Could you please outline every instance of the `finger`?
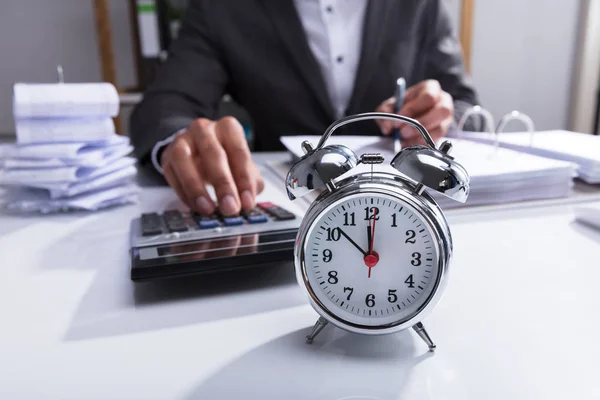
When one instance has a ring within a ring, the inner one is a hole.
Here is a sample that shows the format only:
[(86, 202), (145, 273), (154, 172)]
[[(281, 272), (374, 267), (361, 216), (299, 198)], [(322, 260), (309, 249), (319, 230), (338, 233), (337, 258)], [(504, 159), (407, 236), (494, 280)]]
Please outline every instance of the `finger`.
[(255, 204), (255, 198), (257, 191), (257, 182), (260, 175), (252, 159), (243, 128), (239, 122), (233, 117), (225, 117), (218, 121), (215, 131), (218, 139), (226, 153), (230, 168), (240, 199), (242, 208), (247, 211), (251, 210)]
[(163, 164), (163, 173), (166, 179), (169, 184), (174, 190), (181, 201), (187, 206), (191, 209), (191, 205), (187, 203), (187, 198), (180, 184), (176, 175), (172, 169), (171, 170), (170, 164)]
[[(435, 135), (431, 132), (436, 132), (438, 131), (442, 133), (438, 138), (446, 134), (450, 127), (453, 121), (452, 115), (441, 120), (434, 118), (431, 123), (424, 119), (417, 119), (425, 128), (430, 135), (433, 136)], [(421, 133), (416, 129), (411, 126), (407, 125), (402, 128), (402, 136), (404, 140), (422, 139)]]
[(440, 122), (438, 126), (434, 127), (435, 128), (428, 129), (428, 131), (434, 142), (436, 142), (441, 138), (445, 136), (450, 128), (453, 122), (453, 118), (451, 117)]
[[(396, 101), (396, 97), (391, 97), (386, 100), (377, 107), (375, 111), (378, 112), (389, 113), (393, 113)], [(376, 122), (379, 126), (380, 129), (383, 134), (388, 135), (390, 134), (394, 126), (393, 121), (381, 119), (377, 119)]]
[(189, 205), (191, 209), (201, 214), (208, 215), (214, 212), (215, 206), (206, 189), (204, 181), (198, 169), (194, 160), (193, 153), (194, 144), (190, 135), (181, 135), (170, 145), (172, 154), (170, 166), (176, 175)]
[(407, 97), (403, 106), (400, 111), (400, 114), (413, 118), (424, 113), (435, 106), (440, 100), (442, 93), (442, 91), (438, 81), (432, 80), (424, 82), (420, 85), (413, 91), (413, 95), (409, 98)]
[(218, 201), (219, 211), (224, 215), (229, 216), (238, 214), (240, 210), (240, 201), (237, 190), (229, 165), (227, 155), (216, 135), (216, 127), (214, 122), (203, 119), (198, 119), (193, 124), (193, 136), (200, 161), (201, 169), (204, 179), (213, 185)]
[(405, 103), (413, 100), (419, 92), (423, 90), (423, 88), (427, 83), (426, 79), (417, 83), (407, 88), (405, 95)]
[(444, 106), (437, 106), (420, 116), (416, 118), (428, 131), (435, 129), (439, 127), (441, 123), (451, 118), (452, 110), (451, 110)]
[(256, 194), (257, 194), (261, 193), (264, 189), (265, 183), (264, 185), (264, 180), (262, 177), (258, 168), (255, 163), (254, 168), (256, 170), (256, 174), (258, 177), (256, 187)]

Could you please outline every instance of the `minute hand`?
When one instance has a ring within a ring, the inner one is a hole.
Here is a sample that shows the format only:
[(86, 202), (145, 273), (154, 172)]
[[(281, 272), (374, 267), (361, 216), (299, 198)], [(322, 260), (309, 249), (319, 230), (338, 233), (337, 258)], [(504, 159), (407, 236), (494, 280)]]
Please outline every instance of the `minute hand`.
[(365, 251), (351, 238), (340, 228), (338, 228), (339, 232), (355, 247), (364, 255), (366, 256), (368, 253)]

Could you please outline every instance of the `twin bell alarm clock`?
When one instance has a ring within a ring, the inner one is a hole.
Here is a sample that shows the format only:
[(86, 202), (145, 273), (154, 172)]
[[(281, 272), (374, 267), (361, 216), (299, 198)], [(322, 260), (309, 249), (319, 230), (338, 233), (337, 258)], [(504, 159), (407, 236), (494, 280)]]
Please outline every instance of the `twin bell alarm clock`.
[[(289, 198), (293, 200), (316, 190), (322, 191), (310, 206), (300, 225), (294, 251), (294, 258), (297, 280), (306, 293), (310, 303), (320, 316), (306, 340), (309, 344), (328, 323), (351, 332), (370, 335), (389, 334), (412, 327), (433, 351), (436, 347), (421, 322), (438, 301), (444, 289), (452, 252), (452, 238), (447, 221), (441, 209), (424, 188), (428, 188), (460, 202), (465, 202), (469, 193), (469, 177), (465, 169), (450, 156), (451, 144), (444, 141), (438, 148), (425, 128), (416, 120), (399, 115), (373, 112), (348, 116), (333, 123), (324, 133), (316, 147), (305, 141), (302, 145), (304, 156), (292, 166), (286, 177), (286, 188)], [(394, 172), (379, 171), (347, 173), (361, 164), (382, 164), (385, 157), (376, 153), (358, 155), (345, 145), (325, 145), (336, 129), (348, 124), (369, 119), (381, 119), (398, 121), (416, 128), (427, 144), (403, 148), (391, 161)]]

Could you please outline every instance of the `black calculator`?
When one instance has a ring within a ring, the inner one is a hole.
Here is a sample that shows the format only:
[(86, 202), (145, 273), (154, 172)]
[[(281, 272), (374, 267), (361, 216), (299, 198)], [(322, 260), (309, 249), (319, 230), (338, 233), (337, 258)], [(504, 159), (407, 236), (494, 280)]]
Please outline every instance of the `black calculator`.
[(275, 262), (292, 260), (294, 244), (301, 217), (271, 202), (260, 202), (252, 211), (229, 217), (218, 213), (208, 216), (200, 215), (190, 211), (168, 210), (161, 213), (145, 213), (131, 222), (131, 280), (136, 281), (144, 281), (165, 278), (211, 273), (235, 269), (245, 269)]

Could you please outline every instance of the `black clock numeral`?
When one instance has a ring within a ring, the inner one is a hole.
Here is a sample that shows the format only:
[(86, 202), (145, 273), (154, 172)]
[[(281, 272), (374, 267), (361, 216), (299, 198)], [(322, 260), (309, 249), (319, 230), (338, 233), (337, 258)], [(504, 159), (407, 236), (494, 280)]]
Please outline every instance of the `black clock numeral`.
[(406, 280), (403, 282), (406, 283), (408, 286), (408, 288), (414, 288), (414, 283), (413, 276), (411, 273)]
[(344, 287), (344, 292), (345, 294), (348, 290), (349, 292), (349, 294), (347, 296), (347, 300), (350, 300), (351, 298), (351, 296), (353, 292), (353, 288), (349, 287)]
[(325, 263), (329, 263), (332, 259), (332, 251), (329, 249), (324, 249), (322, 255), (323, 253), (323, 260)]
[(417, 252), (413, 252), (412, 255), (413, 259), (411, 260), (411, 264), (414, 266), (420, 266), (422, 262), (421, 261), (421, 254)]
[(337, 275), (338, 275), (337, 271), (333, 270), (328, 272), (328, 283), (333, 284), (337, 284), (339, 280), (338, 279)]
[(346, 212), (344, 214), (344, 226), (355, 226), (355, 214), (354, 212), (350, 213)]
[(368, 294), (365, 299), (365, 304), (369, 307), (371, 308), (375, 306), (375, 295), (373, 294)]
[(405, 243), (409, 243), (414, 244), (416, 243), (415, 236), (416, 238), (416, 234), (415, 231), (411, 230), (407, 230), (406, 233), (407, 238), (405, 241)]
[(397, 227), (397, 216), (395, 212), (393, 215), (392, 213), (392, 223), (391, 227)]
[(338, 228), (327, 228), (327, 241), (337, 241), (340, 239), (341, 235), (340, 229)]
[(390, 303), (394, 303), (398, 300), (398, 296), (396, 294), (397, 290), (395, 288), (393, 291), (391, 288), (388, 292), (388, 300)]
[(367, 221), (371, 219), (379, 220), (379, 208), (377, 207), (366, 207), (364, 208), (365, 212), (365, 220)]

